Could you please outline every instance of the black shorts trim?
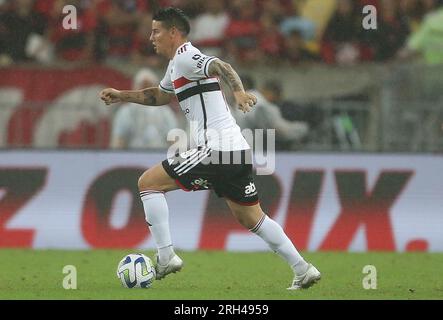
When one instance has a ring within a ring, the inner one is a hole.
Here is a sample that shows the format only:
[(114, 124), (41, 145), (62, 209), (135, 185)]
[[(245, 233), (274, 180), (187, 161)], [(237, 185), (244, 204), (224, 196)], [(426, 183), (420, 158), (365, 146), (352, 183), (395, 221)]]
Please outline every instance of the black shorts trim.
[(192, 191), (191, 189), (187, 189), (183, 184), (182, 185), (178, 179), (173, 180), (175, 181), (176, 185), (180, 187), (183, 191), (188, 192)]

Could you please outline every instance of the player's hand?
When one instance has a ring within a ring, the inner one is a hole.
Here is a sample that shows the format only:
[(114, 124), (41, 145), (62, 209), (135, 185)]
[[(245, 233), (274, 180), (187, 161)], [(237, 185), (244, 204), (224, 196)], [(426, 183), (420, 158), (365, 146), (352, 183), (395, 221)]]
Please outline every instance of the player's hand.
[(111, 88), (105, 88), (107, 89), (103, 89), (100, 93), (100, 97), (106, 104), (107, 105), (114, 103), (122, 102), (121, 96), (121, 92), (118, 90)]
[(251, 111), (253, 106), (257, 103), (257, 98), (252, 94), (247, 92), (241, 91), (239, 91), (234, 93), (235, 99), (240, 110), (244, 112), (245, 113)]

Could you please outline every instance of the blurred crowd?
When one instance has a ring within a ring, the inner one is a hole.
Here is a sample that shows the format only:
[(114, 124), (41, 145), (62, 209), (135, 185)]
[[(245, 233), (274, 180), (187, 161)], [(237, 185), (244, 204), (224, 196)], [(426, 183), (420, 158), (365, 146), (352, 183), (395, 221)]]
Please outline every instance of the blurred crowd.
[[(414, 33), (418, 32), (428, 14), (437, 11), (443, 1), (439, 0), (332, 0), (328, 1), (308, 0), (100, 0), (0, 0), (0, 65), (30, 61), (42, 63), (63, 62), (107, 62), (120, 61), (155, 67), (163, 65), (164, 61), (154, 53), (149, 41), (152, 15), (159, 7), (172, 5), (182, 8), (191, 17), (192, 27), (190, 40), (205, 53), (219, 56), (232, 63), (243, 64), (265, 63), (270, 64), (279, 63), (296, 64), (313, 61), (331, 64), (351, 64), (366, 61), (387, 61), (408, 55), (408, 49), (425, 50), (417, 45), (408, 47), (408, 42)], [(362, 7), (369, 4), (377, 7), (378, 25), (376, 30), (365, 30), (362, 26)], [(63, 20), (67, 19), (68, 11), (62, 12), (66, 5), (75, 5), (77, 17), (77, 30), (63, 29)], [(442, 17), (433, 24), (443, 29)]]
[[(68, 65), (130, 63), (139, 69), (133, 80), (133, 88), (137, 89), (157, 84), (159, 80), (153, 70), (162, 70), (167, 61), (155, 54), (149, 40), (153, 13), (160, 7), (175, 6), (182, 8), (191, 19), (191, 33), (188, 38), (207, 55), (215, 55), (237, 66), (280, 65), (296, 66), (300, 64), (319, 63), (334, 65), (351, 65), (367, 62), (388, 62), (420, 56), (427, 64), (443, 64), (443, 0), (188, 0), (0, 0), (0, 67), (26, 63), (48, 65)], [(244, 116), (232, 107), (232, 114), (242, 129), (276, 129), (276, 149), (281, 150), (297, 150), (317, 132), (322, 135), (323, 112), (314, 106), (300, 104), (285, 99), (281, 81), (276, 79), (257, 84), (244, 73), (242, 79), (246, 88), (253, 91), (259, 99), (254, 111)], [(113, 113), (110, 146), (114, 148), (166, 148), (169, 144), (165, 138), (170, 129), (186, 126), (175, 104), (154, 110), (131, 104), (120, 105)], [(360, 145), (359, 138), (348, 114), (342, 114), (334, 118), (339, 127), (336, 134), (345, 144)], [(365, 5), (373, 5), (377, 10), (377, 29), (364, 29), (362, 22), (366, 15), (362, 12)], [(76, 22), (71, 14), (75, 7)], [(230, 106), (235, 104), (227, 95)], [(75, 24), (77, 29), (65, 28)]]

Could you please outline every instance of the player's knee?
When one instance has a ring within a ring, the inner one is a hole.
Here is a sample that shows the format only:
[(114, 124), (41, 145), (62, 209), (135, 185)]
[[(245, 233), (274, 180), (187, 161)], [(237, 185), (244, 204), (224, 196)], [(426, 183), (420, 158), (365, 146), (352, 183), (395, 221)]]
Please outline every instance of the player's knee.
[(238, 222), (243, 226), (248, 229), (251, 229), (255, 227), (262, 217), (264, 213), (261, 209), (259, 205), (257, 206), (251, 207), (247, 206), (239, 208), (233, 209), (232, 207), (232, 211)]
[(253, 223), (248, 215), (241, 211), (233, 211), (233, 213), (239, 223), (244, 227), (248, 229), (250, 229), (253, 227)]
[(237, 219), (240, 224), (244, 227), (248, 229), (250, 229), (250, 225), (248, 224), (248, 220), (241, 216), (237, 216)]

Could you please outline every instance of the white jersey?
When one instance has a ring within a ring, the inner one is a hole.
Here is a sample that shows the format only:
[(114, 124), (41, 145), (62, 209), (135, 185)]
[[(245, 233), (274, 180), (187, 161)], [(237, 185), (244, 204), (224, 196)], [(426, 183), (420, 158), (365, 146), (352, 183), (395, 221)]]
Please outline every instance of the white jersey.
[(208, 76), (208, 70), (210, 63), (218, 58), (204, 55), (188, 41), (178, 48), (174, 57), (169, 63), (166, 73), (159, 86), (160, 90), (170, 93), (174, 92), (178, 99), (180, 106), (186, 117), (191, 123), (191, 135), (197, 146), (205, 146), (218, 151), (232, 151), (249, 149), (250, 147), (241, 133), (240, 129), (232, 115), (220, 87), (219, 79)]

